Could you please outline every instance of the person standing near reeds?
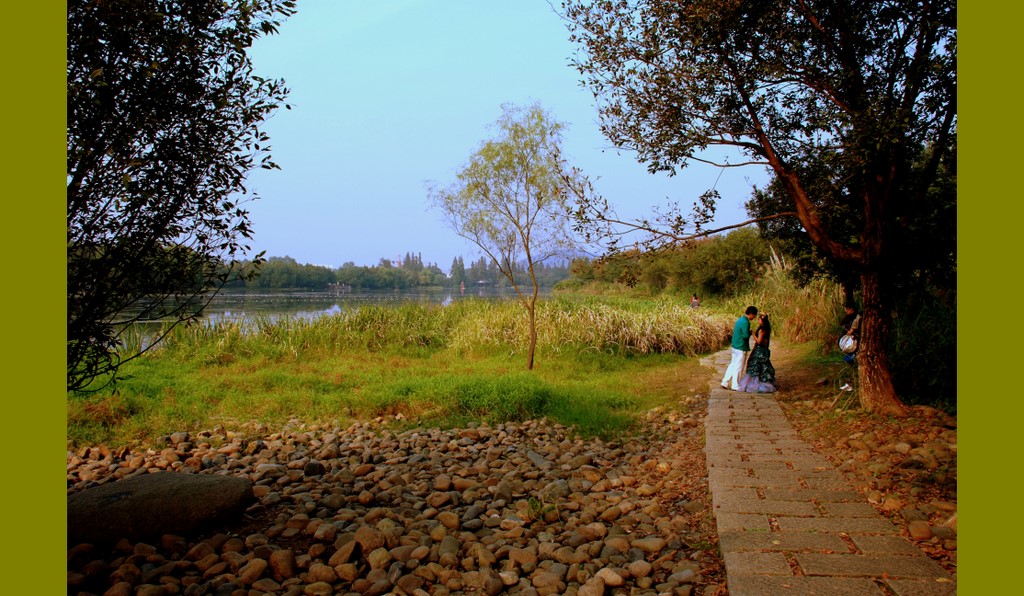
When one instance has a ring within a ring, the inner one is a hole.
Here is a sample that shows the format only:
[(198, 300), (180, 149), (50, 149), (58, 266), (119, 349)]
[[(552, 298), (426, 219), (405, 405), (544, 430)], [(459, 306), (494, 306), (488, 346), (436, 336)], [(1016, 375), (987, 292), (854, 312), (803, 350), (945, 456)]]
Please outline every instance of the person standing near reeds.
[(690, 307), (693, 308), (699, 308), (700, 306), (700, 301), (696, 293), (695, 292), (692, 296), (690, 303)]
[(755, 344), (747, 361), (746, 374), (740, 382), (738, 391), (754, 393), (770, 393), (776, 391), (775, 380), (775, 370), (770, 360), (770, 347), (771, 325), (768, 314), (763, 312), (758, 315), (759, 324), (753, 335)]
[(746, 368), (747, 358), (749, 354), (749, 340), (751, 336), (750, 323), (758, 314), (758, 309), (754, 306), (748, 306), (743, 316), (739, 317), (734, 325), (731, 344), (731, 360), (720, 385), (726, 389), (738, 390), (740, 380)]

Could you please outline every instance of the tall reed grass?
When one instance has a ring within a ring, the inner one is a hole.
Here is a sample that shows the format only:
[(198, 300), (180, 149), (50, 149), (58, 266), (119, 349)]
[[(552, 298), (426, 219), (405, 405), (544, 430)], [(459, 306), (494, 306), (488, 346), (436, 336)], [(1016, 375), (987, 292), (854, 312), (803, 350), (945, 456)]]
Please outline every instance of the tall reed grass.
[[(537, 310), (538, 345), (541, 350), (586, 352), (591, 351), (615, 354), (641, 354), (672, 353), (690, 356), (717, 349), (722, 344), (722, 329), (728, 318), (720, 313), (691, 309), (688, 305), (672, 299), (640, 300), (559, 297), (539, 304)], [(528, 334), (527, 321), (522, 308), (514, 303), (491, 304), (462, 321), (453, 331), (451, 345), (454, 349), (469, 351), (502, 347), (525, 351)]]
[(842, 315), (843, 293), (840, 284), (818, 277), (802, 288), (795, 282), (791, 273), (791, 267), (784, 258), (772, 249), (771, 259), (764, 267), (763, 273), (749, 292), (726, 300), (723, 305), (736, 313), (742, 313), (747, 306), (754, 305), (761, 311), (769, 313), (772, 322), (773, 334), (797, 343), (816, 341), (821, 343), (823, 349), (830, 349), (838, 331)]
[[(345, 349), (413, 351), (451, 348), (460, 353), (503, 349), (525, 351), (528, 339), (528, 320), (521, 303), (467, 300), (444, 306), (412, 304), (397, 306), (369, 306), (313, 320), (284, 318), (221, 322), (213, 325), (176, 328), (164, 341), (162, 350), (188, 359), (200, 354), (212, 364), (240, 357), (264, 356), (269, 358), (296, 357), (306, 352)], [(681, 302), (669, 299), (642, 301), (623, 299), (570, 298), (562, 297), (537, 304), (538, 347), (543, 351), (595, 351), (616, 354), (673, 353), (692, 356), (719, 348), (727, 315), (693, 309)]]
[(332, 351), (342, 349), (363, 349), (373, 352), (386, 350), (413, 351), (424, 348), (445, 348), (453, 328), (465, 314), (479, 307), (468, 300), (444, 307), (436, 305), (410, 304), (395, 307), (371, 305), (316, 319), (259, 317), (245, 320), (176, 328), (163, 342), (162, 349), (170, 353), (192, 358), (197, 353), (205, 354), (212, 360), (260, 355), (272, 358), (294, 356), (311, 351)]

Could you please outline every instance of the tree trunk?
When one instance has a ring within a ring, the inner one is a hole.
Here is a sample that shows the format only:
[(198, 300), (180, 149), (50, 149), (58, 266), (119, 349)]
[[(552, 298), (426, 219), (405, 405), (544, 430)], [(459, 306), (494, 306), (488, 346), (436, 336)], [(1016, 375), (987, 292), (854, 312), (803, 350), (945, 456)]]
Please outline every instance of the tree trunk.
[(851, 305), (855, 304), (854, 296), (855, 294), (854, 282), (845, 276), (841, 283), (844, 298), (843, 303), (844, 305)]
[(880, 276), (876, 271), (868, 270), (861, 273), (863, 307), (860, 328), (859, 350), (857, 356), (860, 399), (862, 406), (867, 410), (876, 414), (900, 416), (906, 416), (910, 411), (898, 398), (894, 388), (886, 351), (890, 329), (888, 317), (889, 312), (883, 303)]
[(536, 321), (535, 309), (536, 305), (536, 296), (534, 296), (533, 300), (530, 301), (528, 306), (529, 320), (529, 334), (528, 359), (527, 370), (533, 370), (534, 366), (534, 359), (537, 340)]

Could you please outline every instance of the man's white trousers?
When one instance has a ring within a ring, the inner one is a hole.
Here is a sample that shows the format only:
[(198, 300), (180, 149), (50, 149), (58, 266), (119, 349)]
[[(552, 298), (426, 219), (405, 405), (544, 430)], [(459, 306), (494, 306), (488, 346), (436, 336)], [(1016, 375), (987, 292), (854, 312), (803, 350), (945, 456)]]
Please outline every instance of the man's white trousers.
[(731, 348), (731, 360), (729, 365), (721, 382), (721, 385), (728, 386), (733, 390), (737, 390), (740, 381), (745, 373), (747, 359), (749, 355), (749, 351), (740, 350), (735, 348)]

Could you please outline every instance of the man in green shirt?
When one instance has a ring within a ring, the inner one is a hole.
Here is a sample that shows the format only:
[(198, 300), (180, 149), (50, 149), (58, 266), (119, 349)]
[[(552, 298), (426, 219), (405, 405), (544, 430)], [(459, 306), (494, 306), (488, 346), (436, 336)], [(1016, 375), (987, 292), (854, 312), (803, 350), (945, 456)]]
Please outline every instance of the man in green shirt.
[(758, 309), (754, 306), (749, 306), (746, 310), (744, 315), (738, 318), (733, 328), (731, 347), (731, 360), (720, 385), (726, 389), (736, 390), (746, 368), (746, 360), (749, 355), (750, 322), (758, 315)]

